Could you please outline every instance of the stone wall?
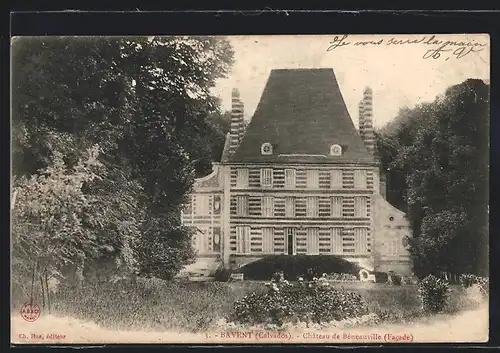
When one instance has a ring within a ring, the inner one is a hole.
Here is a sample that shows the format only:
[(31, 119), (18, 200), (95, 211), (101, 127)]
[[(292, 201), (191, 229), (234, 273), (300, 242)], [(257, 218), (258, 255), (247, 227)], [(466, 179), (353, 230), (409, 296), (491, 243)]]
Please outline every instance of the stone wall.
[(408, 221), (404, 213), (393, 206), (380, 195), (373, 195), (374, 213), (373, 215), (374, 219), (374, 241), (373, 252), (375, 267), (375, 271), (394, 271), (403, 275), (412, 275), (412, 265), (409, 253), (407, 247), (407, 242), (406, 238), (412, 236), (412, 232)]

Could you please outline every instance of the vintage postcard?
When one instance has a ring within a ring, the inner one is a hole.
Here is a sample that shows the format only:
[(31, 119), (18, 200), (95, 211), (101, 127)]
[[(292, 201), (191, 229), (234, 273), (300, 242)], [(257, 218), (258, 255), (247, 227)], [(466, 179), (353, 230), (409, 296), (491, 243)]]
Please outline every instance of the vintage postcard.
[(69, 37), (13, 37), (12, 56), (11, 344), (83, 344), (126, 343), (255, 344), (288, 343), (314, 344), (429, 343), (487, 342), (489, 325), (488, 221), (489, 167), (490, 38), (487, 34), (419, 34), (405, 35), (332, 35)]

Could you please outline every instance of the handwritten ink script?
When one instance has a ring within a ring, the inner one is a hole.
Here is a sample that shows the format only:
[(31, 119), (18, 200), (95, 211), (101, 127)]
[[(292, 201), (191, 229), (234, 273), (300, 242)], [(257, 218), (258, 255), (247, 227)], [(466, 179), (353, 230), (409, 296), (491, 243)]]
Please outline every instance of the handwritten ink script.
[(441, 40), (434, 35), (421, 37), (412, 39), (398, 39), (394, 37), (387, 39), (382, 38), (370, 40), (351, 40), (348, 35), (339, 35), (334, 37), (326, 51), (331, 51), (346, 46), (357, 46), (361, 47), (378, 46), (392, 46), (415, 45), (421, 45), (426, 46), (422, 59), (438, 59), (443, 58), (447, 61), (450, 57), (454, 57), (460, 59), (472, 53), (477, 53), (484, 50), (487, 44), (478, 42), (472, 39), (462, 40)]

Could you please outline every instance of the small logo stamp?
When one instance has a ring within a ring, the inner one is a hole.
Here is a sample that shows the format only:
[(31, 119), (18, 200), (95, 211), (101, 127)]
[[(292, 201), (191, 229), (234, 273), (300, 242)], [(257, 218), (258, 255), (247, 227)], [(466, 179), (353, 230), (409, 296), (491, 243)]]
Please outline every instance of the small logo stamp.
[(40, 311), (41, 313), (39, 306), (35, 303), (26, 303), (20, 308), (20, 313), (22, 317), (25, 321), (32, 322), (36, 321), (40, 316)]

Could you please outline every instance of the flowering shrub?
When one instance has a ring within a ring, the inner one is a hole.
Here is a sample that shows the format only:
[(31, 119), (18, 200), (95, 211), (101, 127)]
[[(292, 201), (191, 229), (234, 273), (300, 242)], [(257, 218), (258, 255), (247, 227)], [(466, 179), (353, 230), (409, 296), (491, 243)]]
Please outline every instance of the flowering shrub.
[(418, 285), (418, 294), (422, 301), (422, 308), (424, 312), (431, 313), (437, 313), (443, 311), (448, 303), (450, 290), (448, 282), (443, 279), (435, 277), (434, 275), (429, 275), (422, 280)]
[(228, 321), (241, 324), (257, 325), (262, 324), (273, 324), (281, 327), (289, 323), (297, 323), (302, 322), (319, 324), (361, 317), (368, 314), (368, 308), (360, 295), (330, 287), (325, 279), (317, 279), (310, 283), (301, 280), (295, 285), (285, 281), (268, 283), (268, 292), (259, 294), (253, 293), (236, 302), (229, 316)]
[(462, 286), (462, 287), (467, 288), (471, 287), (472, 285), (476, 283), (477, 277), (475, 275), (467, 273), (468, 274), (464, 274), (460, 275), (459, 280), (459, 281)]
[(230, 280), (231, 275), (231, 271), (223, 266), (219, 266), (216, 270), (214, 274), (214, 277), (215, 281), (224, 282), (226, 282)]
[(343, 329), (362, 326), (372, 326), (380, 324), (380, 318), (375, 314), (371, 313), (355, 318), (349, 318), (341, 320), (333, 320), (328, 322), (314, 323), (309, 323), (304, 321), (298, 322), (289, 321), (285, 322), (281, 325), (277, 325), (272, 323), (263, 323), (250, 325), (242, 323), (230, 322), (225, 319), (221, 319), (216, 322), (216, 327), (222, 330), (227, 330), (229, 329), (237, 331), (267, 331), (271, 330), (276, 331), (285, 331), (289, 332), (295, 330), (311, 329), (319, 331), (323, 329), (333, 328)]
[(401, 276), (393, 272), (390, 272), (388, 275), (388, 280), (386, 281), (390, 284), (395, 285), (400, 285), (404, 284)]
[(463, 288), (469, 288), (473, 286), (477, 286), (481, 294), (485, 297), (489, 295), (489, 279), (486, 277), (480, 277), (473, 274), (462, 274), (459, 279), (460, 283), (461, 284)]
[(486, 277), (477, 277), (477, 280), (475, 284), (478, 285), (480, 291), (483, 296), (485, 297), (489, 296), (489, 279)]
[(333, 274), (326, 275), (326, 278), (331, 281), (344, 282), (351, 282), (358, 281), (358, 279), (355, 275), (344, 273), (331, 273)]
[(266, 256), (243, 266), (239, 269), (244, 275), (245, 279), (252, 280), (268, 280), (278, 271), (283, 271), (284, 278), (291, 280), (295, 280), (301, 276), (311, 281), (314, 276), (318, 277), (325, 273), (342, 273), (355, 275), (359, 274), (360, 266), (354, 263), (335, 255), (307, 255), (301, 254), (299, 255), (274, 255)]

